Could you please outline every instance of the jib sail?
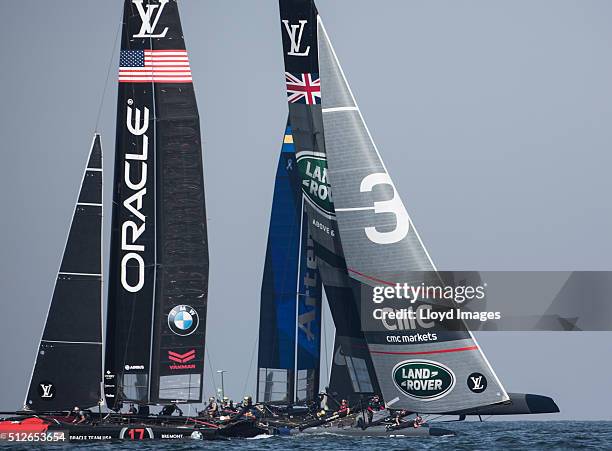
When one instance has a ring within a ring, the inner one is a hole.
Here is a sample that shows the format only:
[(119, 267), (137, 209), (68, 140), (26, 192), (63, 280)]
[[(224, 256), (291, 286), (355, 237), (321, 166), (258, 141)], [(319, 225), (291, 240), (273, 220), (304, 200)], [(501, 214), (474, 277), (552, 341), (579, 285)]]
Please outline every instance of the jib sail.
[(26, 398), (25, 407), (35, 411), (47, 411), (70, 410), (76, 405), (85, 409), (98, 404), (101, 399), (102, 361), (102, 194), (102, 153), (99, 135), (95, 135), (82, 181), (59, 271), (56, 280), (53, 293)]
[(140, 403), (201, 402), (208, 281), (208, 252), (199, 115), (176, 0), (125, 0), (124, 9), (119, 75), (115, 166), (105, 378), (107, 401), (114, 408), (126, 399)]
[(290, 403), (313, 399), (318, 394), (321, 318), (321, 282), (313, 252), (313, 246), (304, 212), (300, 178), (296, 162), (291, 124), (288, 120), (285, 132), (277, 169), (261, 295), (257, 393), (257, 401)]
[[(372, 305), (372, 286), (392, 286), (400, 282), (413, 282), (434, 279), (439, 276), (414, 227), (365, 124), (322, 23), (318, 17), (318, 45), (322, 107), (322, 121), (324, 130), (329, 183), (332, 188), (337, 223), (349, 275), (359, 286), (354, 292), (361, 301), (361, 307)], [(471, 334), (465, 327), (454, 330), (439, 330), (426, 339), (405, 343), (401, 336), (433, 331), (420, 328), (418, 324), (414, 330), (401, 330), (397, 327), (382, 331), (366, 330), (366, 337), (382, 393), (386, 401), (394, 407), (420, 412), (441, 412), (486, 405), (506, 401), (510, 399)], [(396, 335), (401, 340), (389, 342), (388, 336)], [(363, 316), (371, 313), (362, 311)]]

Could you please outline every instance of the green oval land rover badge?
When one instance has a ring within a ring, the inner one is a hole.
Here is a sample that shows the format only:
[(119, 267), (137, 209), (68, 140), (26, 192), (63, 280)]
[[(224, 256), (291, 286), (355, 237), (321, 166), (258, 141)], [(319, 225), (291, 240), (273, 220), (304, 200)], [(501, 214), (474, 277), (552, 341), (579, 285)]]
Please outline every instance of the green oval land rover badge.
[(312, 152), (299, 152), (296, 156), (298, 168), (302, 183), (302, 190), (311, 203), (323, 213), (330, 216), (335, 215), (331, 194), (331, 190), (327, 174), (327, 161), (324, 153)]
[(401, 362), (394, 367), (392, 377), (397, 388), (410, 397), (421, 400), (432, 400), (441, 398), (450, 392), (455, 384), (455, 377), (452, 371), (444, 365), (434, 362), (426, 360), (410, 360)]

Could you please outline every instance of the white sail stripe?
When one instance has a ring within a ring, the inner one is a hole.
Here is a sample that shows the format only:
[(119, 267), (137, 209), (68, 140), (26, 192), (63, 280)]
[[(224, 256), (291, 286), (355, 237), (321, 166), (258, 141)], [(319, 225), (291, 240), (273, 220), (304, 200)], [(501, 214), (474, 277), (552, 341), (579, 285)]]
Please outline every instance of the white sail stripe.
[(193, 78), (189, 77), (161, 77), (157, 76), (155, 77), (139, 77), (141, 78), (135, 77), (123, 77), (119, 78), (119, 81), (124, 82), (154, 82), (159, 81), (157, 82), (172, 81), (187, 81), (191, 82)]
[(166, 66), (187, 67), (189, 67), (189, 62), (171, 61), (155, 61), (146, 64), (146, 67), (156, 66), (161, 67)]
[(120, 67), (119, 72), (129, 71), (134, 72), (143, 72), (155, 70), (160, 71), (167, 71), (171, 70), (187, 72), (191, 70), (189, 65), (173, 65), (175, 64), (167, 65), (156, 64), (152, 65), (148, 65), (145, 67)]
[(172, 77), (176, 76), (183, 77), (187, 77), (192, 75), (190, 71), (181, 72), (179, 71), (166, 72), (152, 71), (147, 72), (129, 73), (122, 72), (118, 75), (121, 77), (149, 77), (153, 76), (158, 77)]
[(173, 61), (188, 62), (189, 60), (190, 59), (186, 56), (182, 57), (164, 56), (145, 56), (145, 61)]
[(53, 343), (76, 344), (87, 344), (98, 345), (102, 345), (102, 342), (98, 342), (78, 341), (72, 341), (52, 340), (46, 340), (44, 339), (40, 342)]
[(87, 273), (83, 273), (65, 272), (60, 272), (62, 271), (58, 272), (58, 275), (69, 275), (82, 276), (101, 277), (102, 275), (103, 274)]
[(174, 64), (178, 66), (189, 66), (189, 61), (187, 60), (165, 59), (158, 59), (152, 60), (148, 59), (144, 61), (146, 67), (165, 64), (170, 63)]
[(102, 204), (100, 203), (92, 203), (78, 202), (77, 205), (86, 206), (93, 206), (102, 207)]
[(349, 107), (341, 107), (323, 108), (322, 111), (324, 113), (332, 112), (345, 111), (359, 111), (358, 107), (354, 107), (353, 106)]
[(296, 159), (298, 160), (305, 156), (316, 157), (323, 159), (327, 158), (326, 157), (326, 153), (306, 150), (308, 151), (300, 151), (296, 153)]
[(391, 400), (385, 403), (385, 407), (387, 407), (387, 408), (391, 406), (399, 401), (399, 397), (396, 397)]
[(140, 75), (141, 74), (155, 73), (166, 74), (177, 72), (183, 74), (191, 74), (190, 68), (175, 67), (169, 66), (156, 68), (155, 67), (137, 68), (133, 69), (129, 68), (121, 68), (119, 73)]
[[(510, 399), (505, 388), (498, 377), (474, 336), (472, 331), (468, 330), (470, 338), (478, 348), (479, 353), (488, 367), (496, 382), (503, 392), (500, 401), (506, 401)], [(357, 103), (334, 49), (324, 25), (320, 16), (317, 16), (317, 21), (320, 25), (323, 32), (328, 42), (331, 51), (354, 104), (357, 105)], [(360, 110), (358, 110), (363, 125), (372, 145), (385, 172), (388, 172), (376, 145), (367, 126)], [(431, 257), (423, 243), (419, 234), (410, 217), (408, 217), (413, 230), (417, 239), (429, 261), (434, 271), (438, 273), (438, 271)]]
[(172, 56), (187, 57), (187, 51), (157, 51), (145, 50), (145, 57), (160, 56)]

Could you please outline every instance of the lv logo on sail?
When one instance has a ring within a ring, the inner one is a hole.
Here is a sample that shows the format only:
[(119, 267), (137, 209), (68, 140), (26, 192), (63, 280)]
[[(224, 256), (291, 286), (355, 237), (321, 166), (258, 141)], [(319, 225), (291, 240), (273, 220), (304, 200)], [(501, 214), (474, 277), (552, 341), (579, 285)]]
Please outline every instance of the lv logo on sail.
[(291, 42), (291, 50), (286, 54), (292, 56), (309, 56), (310, 46), (307, 46), (304, 51), (300, 52), (301, 42), (304, 28), (308, 21), (306, 20), (299, 20), (299, 24), (292, 24), (290, 25), (288, 20), (282, 20), (283, 23), (288, 35)]
[(472, 383), (473, 383), (473, 387), (471, 387), (475, 390), (480, 390), (483, 388), (481, 384), (482, 377), (471, 377)]
[(40, 385), (42, 393), (40, 394), (41, 398), (52, 398), (53, 396), (52, 390), (53, 386), (52, 384), (45, 384), (41, 383)]
[[(136, 6), (142, 22), (141, 28), (138, 34), (133, 35), (133, 37), (138, 38), (148, 37), (151, 38), (164, 38), (168, 30), (168, 26), (160, 34), (154, 34), (158, 22), (165, 6), (169, 0), (159, 0), (159, 5), (147, 4), (146, 10), (144, 9), (143, 2), (145, 0), (131, 0)], [(153, 14), (155, 14), (155, 18), (153, 19)], [(153, 22), (151, 22), (152, 18)]]

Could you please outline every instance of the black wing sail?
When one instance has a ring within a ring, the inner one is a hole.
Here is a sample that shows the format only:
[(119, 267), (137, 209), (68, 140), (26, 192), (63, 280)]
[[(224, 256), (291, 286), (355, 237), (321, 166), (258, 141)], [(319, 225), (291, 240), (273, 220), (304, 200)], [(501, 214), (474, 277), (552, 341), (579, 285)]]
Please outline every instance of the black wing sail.
[(332, 192), (327, 174), (326, 149), (323, 126), (318, 46), (317, 9), (312, 0), (279, 0), (288, 106), (296, 157), (304, 200), (304, 210), (307, 216), (318, 268), (329, 304), (336, 330), (336, 350), (332, 372), (330, 391), (344, 397), (359, 397), (378, 391), (378, 383), (364, 337), (361, 331), (358, 310), (358, 286), (348, 275), (332, 197)]
[(101, 245), (102, 223), (102, 153), (99, 135), (95, 135), (80, 189), (53, 294), (30, 382), (25, 403), (26, 408), (36, 411), (54, 411), (71, 409), (76, 405), (85, 408), (97, 405), (101, 398), (102, 360), (102, 256)]
[(199, 117), (177, 4), (175, 0), (125, 0), (119, 77), (117, 135), (110, 276), (106, 368), (108, 385), (107, 400), (112, 407), (123, 400), (132, 400), (140, 403), (201, 402), (208, 281), (208, 254), (201, 143)]

